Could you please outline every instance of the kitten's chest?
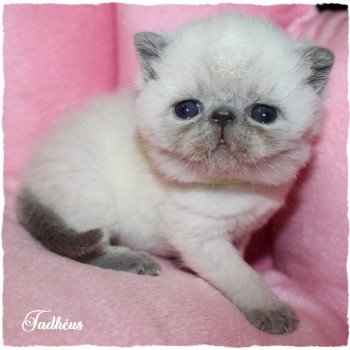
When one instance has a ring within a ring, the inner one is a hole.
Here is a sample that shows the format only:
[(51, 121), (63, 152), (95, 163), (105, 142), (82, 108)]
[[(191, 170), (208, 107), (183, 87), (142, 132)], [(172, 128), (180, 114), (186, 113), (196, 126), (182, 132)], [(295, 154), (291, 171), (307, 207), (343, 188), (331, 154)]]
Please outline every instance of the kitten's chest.
[(208, 189), (200, 186), (189, 191), (175, 191), (172, 195), (173, 204), (177, 207), (177, 214), (178, 218), (182, 217), (183, 222), (190, 224), (197, 222), (195, 225), (212, 232), (228, 233), (233, 239), (258, 229), (283, 205), (286, 192), (284, 189), (275, 189), (257, 188), (242, 186), (233, 186)]

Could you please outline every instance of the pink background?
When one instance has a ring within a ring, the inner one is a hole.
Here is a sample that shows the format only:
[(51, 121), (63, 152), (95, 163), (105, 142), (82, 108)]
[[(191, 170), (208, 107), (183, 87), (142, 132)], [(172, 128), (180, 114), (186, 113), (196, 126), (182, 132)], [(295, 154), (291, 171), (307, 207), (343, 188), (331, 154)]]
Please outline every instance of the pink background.
[[(3, 122), (5, 155), (4, 173), (5, 200), (6, 204), (3, 228), (4, 264), (4, 340), (7, 345), (57, 345), (88, 344), (121, 346), (155, 344), (178, 345), (206, 344), (231, 346), (266, 345), (344, 345), (347, 340), (347, 289), (346, 266), (348, 226), (346, 197), (347, 183), (346, 143), (348, 124), (347, 82), (347, 13), (320, 13), (314, 7), (305, 5), (262, 6), (238, 5), (168, 5), (144, 7), (135, 5), (107, 4), (103, 5), (6, 5), (4, 13), (4, 65), (5, 85)], [(164, 273), (156, 279), (100, 269), (77, 263), (47, 251), (18, 225), (13, 210), (13, 200), (28, 156), (41, 137), (63, 112), (79, 107), (92, 97), (117, 87), (132, 87), (138, 66), (132, 45), (132, 35), (138, 31), (167, 29), (173, 30), (190, 19), (209, 15), (224, 9), (232, 9), (263, 16), (274, 21), (294, 38), (306, 37), (333, 50), (337, 57), (330, 78), (323, 131), (315, 147), (315, 157), (309, 167), (302, 173), (287, 205), (252, 244), (249, 260), (261, 272), (266, 283), (284, 300), (294, 307), (301, 320), (298, 331), (290, 335), (276, 336), (261, 333), (251, 327), (230, 302), (202, 279), (180, 270), (172, 262), (159, 259)], [(27, 312), (36, 309), (52, 310), (52, 316), (84, 321), (83, 331), (34, 331), (27, 334), (20, 327)]]

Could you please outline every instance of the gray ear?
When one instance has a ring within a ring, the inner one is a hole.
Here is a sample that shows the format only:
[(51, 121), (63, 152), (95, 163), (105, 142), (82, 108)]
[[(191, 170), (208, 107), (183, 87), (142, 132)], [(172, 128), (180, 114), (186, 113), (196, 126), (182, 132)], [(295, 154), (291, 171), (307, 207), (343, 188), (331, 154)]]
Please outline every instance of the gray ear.
[(134, 35), (134, 43), (143, 71), (146, 80), (149, 79), (157, 79), (158, 77), (152, 66), (153, 62), (162, 58), (162, 53), (164, 49), (168, 46), (168, 38), (159, 34), (152, 32), (139, 32)]
[(300, 48), (302, 58), (306, 64), (310, 67), (310, 73), (306, 81), (309, 84), (318, 92), (316, 93), (321, 93), (326, 83), (328, 75), (333, 65), (334, 61), (334, 55), (332, 51), (326, 48), (321, 47), (317, 46), (305, 46), (302, 48)]

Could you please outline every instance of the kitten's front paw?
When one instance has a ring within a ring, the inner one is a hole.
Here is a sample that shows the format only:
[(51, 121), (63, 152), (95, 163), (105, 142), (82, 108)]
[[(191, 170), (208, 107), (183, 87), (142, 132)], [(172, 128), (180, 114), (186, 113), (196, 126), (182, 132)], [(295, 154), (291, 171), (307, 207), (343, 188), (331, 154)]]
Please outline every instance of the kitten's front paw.
[(296, 330), (299, 321), (295, 313), (288, 305), (282, 305), (276, 308), (264, 309), (252, 309), (244, 312), (245, 315), (249, 322), (261, 331), (274, 334), (290, 333)]

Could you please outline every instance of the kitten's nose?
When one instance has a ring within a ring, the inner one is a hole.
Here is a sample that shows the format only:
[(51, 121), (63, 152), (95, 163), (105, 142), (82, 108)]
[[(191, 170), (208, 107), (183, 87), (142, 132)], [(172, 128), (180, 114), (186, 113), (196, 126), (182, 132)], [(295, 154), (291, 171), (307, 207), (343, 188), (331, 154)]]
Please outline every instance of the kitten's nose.
[(214, 111), (212, 115), (211, 116), (211, 120), (218, 124), (221, 128), (225, 127), (229, 122), (233, 122), (234, 118), (234, 114), (228, 109), (219, 109), (215, 111)]

